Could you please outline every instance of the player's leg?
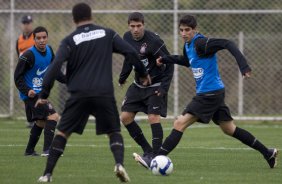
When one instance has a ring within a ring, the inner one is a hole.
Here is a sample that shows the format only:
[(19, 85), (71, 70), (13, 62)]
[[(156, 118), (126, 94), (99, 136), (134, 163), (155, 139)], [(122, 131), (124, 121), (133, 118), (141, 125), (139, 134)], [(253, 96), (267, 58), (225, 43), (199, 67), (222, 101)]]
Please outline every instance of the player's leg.
[[(41, 123), (37, 120), (37, 124), (36, 122), (32, 128), (31, 127), (29, 138), (24, 155), (27, 156), (39, 156), (34, 150), (37, 143), (39, 139), (43, 129), (44, 125), (45, 124)], [(35, 99), (29, 98), (24, 101), (25, 105), (25, 108), (27, 121), (35, 121), (33, 114), (34, 114), (34, 109)]]
[(147, 108), (148, 120), (151, 126), (152, 136), (152, 145), (154, 157), (156, 155), (162, 144), (163, 140), (163, 131), (161, 123), (160, 124), (161, 116), (166, 118), (166, 113), (167, 105), (166, 96), (164, 95), (158, 95), (158, 87), (150, 89), (147, 89), (146, 96), (148, 96), (148, 100), (146, 103), (148, 107)]
[(130, 135), (135, 141), (142, 149), (144, 153), (150, 153), (152, 152), (152, 148), (151, 146), (146, 139), (140, 127), (134, 119), (137, 112), (143, 112), (147, 111), (147, 107), (144, 102), (145, 93), (145, 89), (142, 89), (138, 87), (134, 84), (132, 84), (128, 89), (124, 98), (121, 109), (122, 113), (121, 112), (120, 119), (121, 121), (128, 131)]
[(35, 146), (36, 146), (38, 142), (44, 126), (44, 124), (38, 121), (37, 121), (31, 129), (30, 132), (28, 143), (26, 148), (25, 153), (24, 155), (27, 156), (39, 156), (39, 154), (37, 154), (35, 150)]
[(39, 176), (38, 182), (51, 182), (52, 180), (52, 174), (58, 160), (63, 153), (67, 142), (68, 137), (72, 134), (66, 134), (62, 132), (58, 131), (55, 136), (50, 148), (49, 153), (49, 154), (45, 168), (43, 175), (40, 178)]
[(49, 154), (46, 165), (43, 175), (37, 180), (40, 182), (49, 182), (51, 179), (52, 174), (55, 167), (60, 157), (63, 153), (68, 139), (73, 132), (75, 132), (79, 134), (82, 134), (89, 117), (88, 106), (84, 104), (86, 104), (88, 100), (77, 99), (73, 99), (71, 98), (66, 101), (65, 108), (62, 114), (62, 117), (58, 126), (57, 125), (57, 130), (58, 130), (54, 138), (50, 147)]
[(249, 132), (248, 131), (238, 127), (232, 122), (234, 121), (229, 121), (227, 122), (221, 122), (219, 123), (220, 127), (224, 133), (235, 138), (239, 140), (246, 145), (260, 152), (264, 157), (267, 161), (270, 167), (270, 168), (274, 168), (276, 166), (277, 162), (277, 156), (278, 152), (277, 149), (270, 149), (268, 148), (257, 139)]
[(110, 149), (113, 155), (115, 162), (114, 172), (115, 174), (121, 182), (129, 182), (130, 180), (128, 175), (124, 167), (124, 143), (123, 138), (120, 132), (120, 120), (116, 104), (114, 97), (110, 98), (93, 98), (92, 101), (93, 108), (92, 109), (92, 114), (95, 116), (96, 120), (96, 134), (99, 135), (103, 134), (107, 134), (109, 138), (109, 143)]
[(43, 154), (42, 152), (41, 156), (48, 156), (49, 154), (49, 150), (54, 137), (55, 130), (57, 123), (59, 119), (59, 114), (57, 113), (52, 113), (52, 114), (48, 116), (46, 122), (45, 120), (44, 133), (44, 137)]
[(213, 121), (220, 126), (221, 130), (227, 135), (231, 136), (239, 140), (246, 145), (260, 152), (264, 157), (267, 161), (269, 165), (271, 168), (275, 167), (276, 163), (277, 153), (278, 153), (277, 149), (269, 149), (258, 140), (249, 132), (248, 131), (238, 127), (235, 125), (229, 109), (224, 103), (214, 115), (213, 120)]
[(120, 116), (121, 121), (125, 127), (128, 131), (133, 140), (141, 147), (144, 153), (150, 153), (152, 152), (152, 148), (150, 144), (148, 142), (144, 135), (142, 130), (135, 120), (134, 121), (135, 113), (131, 112), (122, 112)]
[(195, 122), (196, 122), (198, 118), (191, 114), (187, 113), (185, 114), (180, 116), (175, 120), (173, 125), (173, 129), (170, 134), (165, 140), (160, 149), (158, 155), (167, 155), (177, 146), (181, 139), (184, 131), (185, 131), (185, 129), (191, 125)]
[(162, 144), (163, 138), (163, 131), (162, 126), (160, 122), (160, 115), (154, 114), (148, 114), (148, 120), (150, 124), (152, 133), (152, 142), (153, 154), (156, 155)]

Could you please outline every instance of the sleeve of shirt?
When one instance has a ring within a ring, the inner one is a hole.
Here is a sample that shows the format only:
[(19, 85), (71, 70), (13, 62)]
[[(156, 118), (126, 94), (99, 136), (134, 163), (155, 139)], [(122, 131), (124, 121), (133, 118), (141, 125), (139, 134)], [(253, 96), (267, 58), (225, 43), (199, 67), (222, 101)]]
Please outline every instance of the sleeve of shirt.
[(53, 86), (54, 82), (58, 75), (61, 71), (61, 68), (64, 62), (69, 58), (70, 52), (71, 51), (70, 47), (67, 43), (66, 40), (63, 40), (60, 45), (57, 52), (54, 60), (50, 65), (43, 79), (42, 91), (40, 92), (39, 97), (43, 99), (47, 99)]
[(113, 38), (113, 51), (120, 54), (124, 55), (125, 59), (124, 63), (125, 62), (129, 62), (128, 63), (127, 69), (129, 65), (133, 65), (135, 70), (135, 71), (139, 73), (141, 77), (145, 77), (148, 74), (145, 67), (144, 66), (140, 61), (138, 55), (132, 46), (131, 46), (125, 41), (117, 34), (115, 33), (114, 37)]
[[(164, 74), (165, 74), (163, 78), (162, 77), (161, 88), (167, 92), (168, 92), (170, 85), (171, 81), (172, 81), (174, 69), (174, 65), (171, 63), (167, 63), (165, 67)], [(159, 38), (154, 43), (154, 49), (155, 49), (153, 54), (155, 58), (156, 59), (160, 57), (164, 57), (168, 55), (169, 55), (169, 53), (163, 40)]]
[[(66, 81), (66, 74), (65, 76), (61, 70), (60, 71), (56, 79), (58, 81), (61, 83), (64, 83), (65, 85)], [(55, 55), (51, 46), (49, 46), (52, 54), (52, 63), (55, 57)]]
[(31, 90), (26, 84), (24, 77), (25, 73), (30, 69), (33, 67), (34, 61), (34, 56), (32, 52), (30, 51), (26, 51), (24, 54), (19, 57), (16, 68), (14, 74), (14, 81), (17, 88), (20, 92), (27, 96), (28, 95), (28, 91)]
[(126, 80), (130, 74), (132, 70), (132, 66), (128, 61), (124, 60), (121, 72), (119, 76), (119, 84), (124, 84)]
[(242, 53), (235, 44), (235, 43), (231, 41), (226, 39), (208, 38), (200, 38), (195, 41), (195, 45), (198, 56), (203, 57), (207, 57), (215, 54), (219, 51), (225, 49), (227, 49), (233, 56), (236, 60), (240, 70), (242, 74), (245, 74), (247, 72), (251, 71), (251, 69), (249, 65), (248, 64), (246, 59)]
[(187, 67), (190, 67), (190, 65), (188, 57), (185, 50), (185, 45), (183, 48), (183, 55), (168, 55), (163, 57), (161, 61), (162, 63), (166, 64), (168, 63), (180, 65)]

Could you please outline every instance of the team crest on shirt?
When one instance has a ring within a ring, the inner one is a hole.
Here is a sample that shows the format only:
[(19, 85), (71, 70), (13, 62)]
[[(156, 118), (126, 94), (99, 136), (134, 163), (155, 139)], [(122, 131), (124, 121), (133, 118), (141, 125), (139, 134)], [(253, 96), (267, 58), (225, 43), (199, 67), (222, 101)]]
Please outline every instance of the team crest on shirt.
[(144, 43), (141, 45), (140, 52), (142, 54), (144, 54), (146, 51), (147, 45), (148, 44)]
[(34, 88), (37, 88), (42, 86), (43, 78), (41, 78), (35, 77), (34, 79), (33, 77), (32, 83)]
[(204, 69), (202, 68), (192, 68), (192, 70), (195, 80), (197, 80), (197, 81), (202, 79), (202, 78), (204, 74)]

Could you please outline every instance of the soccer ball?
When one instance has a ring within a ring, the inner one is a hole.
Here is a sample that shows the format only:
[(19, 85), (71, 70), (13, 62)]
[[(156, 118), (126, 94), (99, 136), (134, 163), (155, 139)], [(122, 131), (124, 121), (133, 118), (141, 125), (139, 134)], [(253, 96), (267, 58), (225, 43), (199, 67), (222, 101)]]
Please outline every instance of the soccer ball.
[(152, 160), (150, 164), (150, 168), (153, 174), (156, 175), (161, 175), (165, 176), (171, 174), (173, 170), (173, 164), (170, 158), (166, 156), (162, 155), (158, 155), (160, 156), (157, 156)]

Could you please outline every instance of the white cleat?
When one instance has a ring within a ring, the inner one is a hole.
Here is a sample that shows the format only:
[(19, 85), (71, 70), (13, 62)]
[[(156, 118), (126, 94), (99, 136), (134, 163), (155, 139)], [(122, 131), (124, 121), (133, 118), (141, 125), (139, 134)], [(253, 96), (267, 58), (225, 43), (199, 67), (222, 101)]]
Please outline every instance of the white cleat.
[(124, 168), (121, 164), (116, 164), (114, 170), (115, 173), (118, 178), (119, 178), (120, 182), (130, 182), (130, 179), (125, 169)]
[(38, 182), (43, 183), (52, 182), (52, 178), (51, 174), (47, 174), (43, 176), (41, 176), (39, 177)]
[(135, 153), (133, 153), (133, 156), (136, 162), (137, 162), (145, 168), (148, 169), (150, 168), (150, 160), (151, 162), (150, 158), (148, 158), (144, 156), (140, 156), (139, 154)]

